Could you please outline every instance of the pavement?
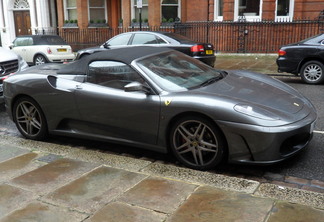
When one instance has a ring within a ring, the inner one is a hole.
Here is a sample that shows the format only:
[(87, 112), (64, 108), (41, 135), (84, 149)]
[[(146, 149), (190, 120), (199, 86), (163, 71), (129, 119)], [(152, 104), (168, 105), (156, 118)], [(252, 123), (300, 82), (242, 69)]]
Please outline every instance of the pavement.
[(217, 54), (216, 57), (216, 62), (215, 67), (221, 69), (234, 70), (239, 69), (248, 70), (265, 74), (282, 75), (292, 76), (291, 74), (285, 73), (278, 73), (277, 71), (277, 67), (276, 62), (277, 54)]
[[(226, 221), (257, 222), (290, 222), (303, 221), (312, 222), (323, 221), (324, 215), (324, 183), (320, 181), (313, 181), (313, 185), (320, 188), (318, 192), (263, 181), (194, 170), (152, 159), (144, 158), (134, 158), (126, 154), (122, 155), (81, 147), (74, 147), (47, 142), (33, 141), (14, 136), (7, 135), (0, 130), (0, 222), (32, 221), (43, 222), (75, 222), (101, 221), (108, 222), (208, 222)], [(250, 57), (249, 61), (242, 62), (247, 56), (236, 61), (236, 57), (221, 55), (217, 57), (216, 67), (230, 69), (245, 69), (276, 74), (276, 67), (270, 65), (273, 56)], [(261, 61), (269, 65), (261, 67)]]

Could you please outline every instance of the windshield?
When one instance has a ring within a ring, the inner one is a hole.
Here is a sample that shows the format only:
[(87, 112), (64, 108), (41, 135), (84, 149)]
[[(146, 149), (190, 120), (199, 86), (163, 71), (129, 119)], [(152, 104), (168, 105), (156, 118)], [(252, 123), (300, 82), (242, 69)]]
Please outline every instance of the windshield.
[(156, 82), (163, 90), (176, 92), (179, 91), (184, 91), (204, 86), (212, 83), (218, 80), (223, 77), (221, 73), (217, 70), (197, 60), (182, 53), (176, 51), (172, 51), (145, 58), (137, 61), (138, 66), (145, 72), (148, 74), (150, 78)]

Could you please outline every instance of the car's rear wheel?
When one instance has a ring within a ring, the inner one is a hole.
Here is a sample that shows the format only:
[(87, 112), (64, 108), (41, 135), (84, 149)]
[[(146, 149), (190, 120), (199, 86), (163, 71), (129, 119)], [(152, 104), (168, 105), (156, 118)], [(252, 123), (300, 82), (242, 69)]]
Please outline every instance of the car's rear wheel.
[(47, 125), (45, 117), (39, 105), (32, 99), (28, 97), (22, 97), (17, 100), (14, 105), (13, 110), (13, 117), (17, 127), (21, 134), (26, 138), (36, 140), (40, 140), (44, 139), (47, 135)]
[(301, 71), (301, 77), (303, 81), (309, 84), (318, 84), (324, 81), (324, 66), (321, 62), (317, 61), (309, 61), (302, 66)]
[(47, 63), (47, 62), (46, 58), (42, 55), (36, 55), (36, 57), (34, 59), (34, 65), (40, 65), (46, 63)]
[(178, 160), (183, 164), (188, 167), (199, 170), (207, 170), (212, 168), (219, 164), (223, 158), (226, 149), (226, 145), (225, 140), (220, 130), (209, 121), (204, 118), (200, 117), (191, 116), (187, 116), (179, 119), (176, 121), (171, 129), (170, 140), (170, 144), (172, 151)]

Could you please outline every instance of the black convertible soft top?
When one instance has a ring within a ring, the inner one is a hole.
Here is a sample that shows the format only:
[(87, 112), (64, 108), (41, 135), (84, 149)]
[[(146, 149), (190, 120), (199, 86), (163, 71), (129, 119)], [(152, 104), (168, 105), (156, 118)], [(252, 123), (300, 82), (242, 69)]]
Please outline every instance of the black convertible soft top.
[(79, 60), (73, 62), (64, 66), (64, 67), (57, 71), (57, 74), (80, 74), (78, 75), (86, 74), (88, 67), (89, 63), (93, 61), (103, 61), (108, 60), (122, 62), (126, 64), (130, 64), (133, 60), (147, 56), (156, 54), (171, 51), (175, 51), (172, 49), (161, 47), (139, 46), (134, 46), (136, 47), (131, 47), (114, 49), (110, 49), (92, 54), (88, 56), (84, 57)]

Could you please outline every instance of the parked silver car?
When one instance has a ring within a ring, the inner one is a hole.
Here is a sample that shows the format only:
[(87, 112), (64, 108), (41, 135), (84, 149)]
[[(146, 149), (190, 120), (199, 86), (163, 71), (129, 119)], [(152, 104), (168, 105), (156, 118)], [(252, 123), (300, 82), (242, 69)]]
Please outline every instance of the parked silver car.
[(0, 47), (0, 104), (3, 103), (3, 80), (9, 75), (16, 72), (26, 68), (28, 67), (27, 63), (22, 59), (22, 57), (9, 50), (2, 47)]
[(30, 139), (44, 139), (48, 133), (60, 135), (110, 141), (163, 152), (172, 152), (183, 165), (196, 169), (203, 170), (213, 168), (223, 160), (240, 163), (265, 164), (275, 163), (288, 158), (305, 148), (311, 139), (317, 114), (311, 102), (294, 89), (280, 81), (262, 74), (258, 74), (245, 71), (223, 71), (215, 69), (191, 57), (171, 48), (139, 47), (113, 49), (95, 53), (69, 64), (49, 64), (32, 67), (19, 74), (10, 76), (4, 83), (4, 93), (7, 112), (23, 136)]

